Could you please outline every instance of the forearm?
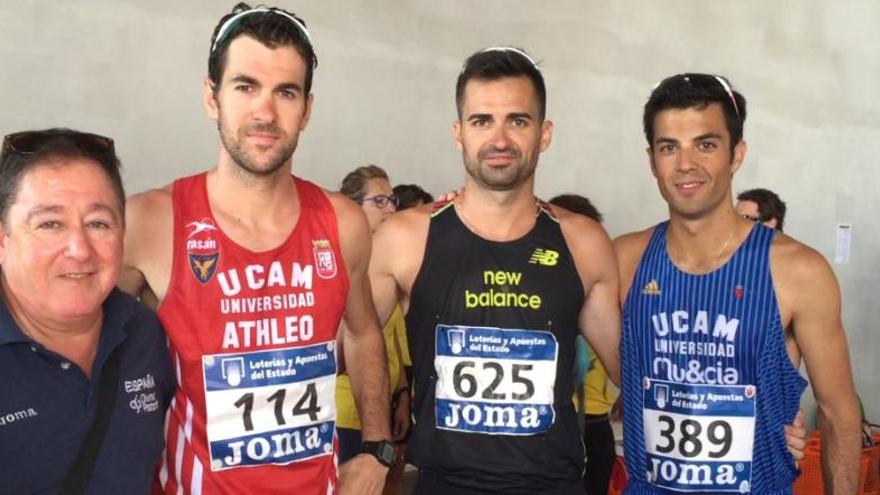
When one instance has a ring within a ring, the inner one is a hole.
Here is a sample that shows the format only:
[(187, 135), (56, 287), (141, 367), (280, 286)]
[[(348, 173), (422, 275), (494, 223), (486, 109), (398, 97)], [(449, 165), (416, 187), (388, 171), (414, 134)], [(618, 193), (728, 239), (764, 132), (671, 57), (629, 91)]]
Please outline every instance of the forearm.
[(852, 400), (838, 401), (831, 407), (825, 407), (819, 406), (824, 417), (820, 425), (822, 436), (822, 465), (825, 493), (847, 495), (857, 493), (859, 478), (861, 446), (860, 418), (856, 399), (853, 395)]
[(346, 333), (344, 351), (353, 393), (362, 427), (362, 435), (365, 442), (390, 438), (389, 425), (389, 382), (386, 352), (381, 332), (375, 331), (355, 335), (351, 332)]

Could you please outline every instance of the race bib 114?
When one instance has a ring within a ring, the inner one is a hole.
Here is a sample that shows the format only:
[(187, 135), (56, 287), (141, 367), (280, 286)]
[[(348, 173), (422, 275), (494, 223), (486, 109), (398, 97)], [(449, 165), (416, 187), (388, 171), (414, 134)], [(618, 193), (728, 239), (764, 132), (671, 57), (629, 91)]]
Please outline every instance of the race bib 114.
[(211, 469), (215, 471), (237, 467), (267, 464), (286, 464), (332, 453), (335, 415), (335, 341), (303, 347), (230, 354), (206, 355), (202, 360), (204, 377), (208, 444), (211, 457)]
[(436, 347), (435, 368), (437, 375), (435, 412), (437, 428), (472, 433), (511, 435), (531, 435), (547, 431), (556, 419), (553, 405), (558, 349), (558, 344), (553, 334), (545, 331), (500, 329), (496, 328), (438, 325), (436, 329)]
[(655, 485), (673, 490), (687, 492), (750, 492), (751, 474), (755, 425), (756, 388), (751, 385), (693, 385), (643, 378), (644, 398), (643, 420), (648, 467), (647, 479)]

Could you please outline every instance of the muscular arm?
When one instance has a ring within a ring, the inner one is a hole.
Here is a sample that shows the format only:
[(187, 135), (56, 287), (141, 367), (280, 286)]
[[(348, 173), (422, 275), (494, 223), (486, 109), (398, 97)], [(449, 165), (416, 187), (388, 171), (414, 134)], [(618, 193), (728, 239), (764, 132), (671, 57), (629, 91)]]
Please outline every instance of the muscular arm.
[(432, 207), (428, 205), (397, 213), (384, 222), (373, 235), (373, 254), (369, 268), (370, 283), (373, 289), (373, 298), (380, 322), (384, 325), (392, 314), (396, 305), (400, 302), (405, 315), (408, 308), (409, 294), (423, 260), (429, 222)]
[(609, 378), (616, 384), (620, 384), (620, 362), (619, 351), (621, 324), (620, 309), (618, 298), (618, 268), (611, 242), (604, 230), (595, 222), (577, 215), (567, 214), (560, 214), (560, 220), (564, 236), (574, 259), (579, 274), (584, 286), (585, 298), (579, 317), (579, 327), (605, 368)]
[(343, 257), (349, 274), (350, 285), (344, 316), (345, 325), (342, 326), (345, 358), (355, 400), (362, 426), (362, 436), (365, 441), (376, 441), (390, 438), (388, 419), (389, 415), (387, 359), (382, 335), (373, 303), (370, 284), (367, 273), (371, 250), (369, 229), (362, 211), (352, 202), (334, 194), (331, 198), (337, 213)]
[(170, 279), (173, 236), (173, 214), (170, 187), (164, 189), (150, 190), (133, 196), (126, 202), (126, 233), (124, 245), (123, 268), (117, 285), (123, 291), (135, 297), (141, 297), (142, 301), (155, 310), (164, 297)]
[(822, 436), (822, 465), (826, 494), (849, 494), (857, 491), (861, 442), (860, 433), (860, 415), (852, 376), (847, 343), (840, 316), (840, 291), (835, 277), (829, 265), (819, 253), (790, 239), (782, 239), (781, 245), (775, 245), (772, 259), (773, 273), (784, 321), (788, 319), (796, 347), (794, 351), (796, 361), (798, 352), (804, 359), (818, 407), (824, 418), (820, 425)]

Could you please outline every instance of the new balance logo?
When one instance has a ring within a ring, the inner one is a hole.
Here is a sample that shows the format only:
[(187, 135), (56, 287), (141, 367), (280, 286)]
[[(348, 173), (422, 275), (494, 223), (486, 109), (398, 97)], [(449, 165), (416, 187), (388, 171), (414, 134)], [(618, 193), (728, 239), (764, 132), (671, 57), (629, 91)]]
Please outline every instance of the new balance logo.
[(554, 266), (557, 264), (559, 253), (552, 250), (540, 248), (536, 248), (534, 252), (533, 252), (529, 261), (530, 264), (539, 264), (543, 266)]
[(651, 280), (651, 281), (644, 286), (641, 292), (645, 295), (660, 295), (661, 291), (658, 283), (655, 278)]

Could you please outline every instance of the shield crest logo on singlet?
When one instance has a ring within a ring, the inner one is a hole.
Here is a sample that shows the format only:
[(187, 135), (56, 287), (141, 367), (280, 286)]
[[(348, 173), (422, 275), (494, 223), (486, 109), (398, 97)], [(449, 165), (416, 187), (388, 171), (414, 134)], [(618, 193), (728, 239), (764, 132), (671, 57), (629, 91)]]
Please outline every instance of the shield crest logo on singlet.
[(317, 275), (323, 279), (329, 279), (334, 277), (337, 272), (337, 265), (335, 261), (335, 257), (329, 240), (326, 239), (312, 240), (313, 248), (313, 252)]
[(219, 250), (217, 241), (213, 237), (213, 233), (218, 229), (211, 218), (205, 218), (200, 220), (192, 221), (186, 224), (188, 232), (185, 244), (189, 265), (194, 276), (200, 283), (205, 284), (211, 280), (216, 270), (219, 259)]

